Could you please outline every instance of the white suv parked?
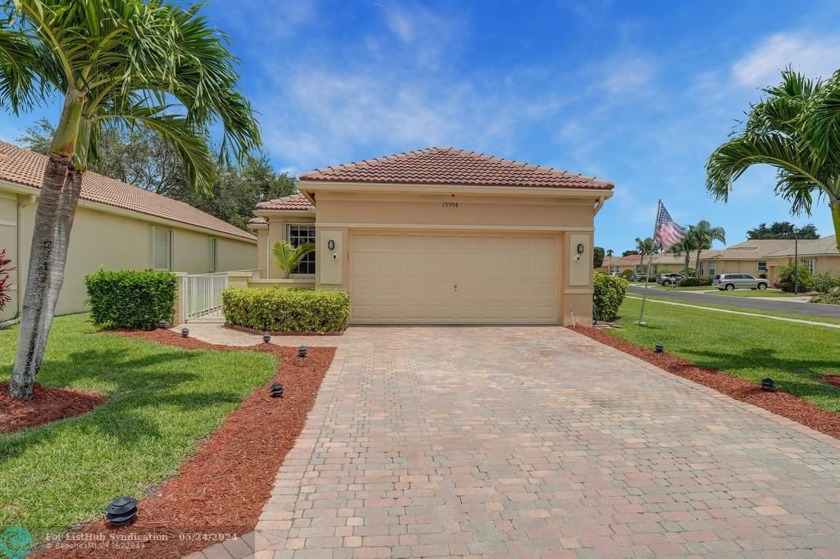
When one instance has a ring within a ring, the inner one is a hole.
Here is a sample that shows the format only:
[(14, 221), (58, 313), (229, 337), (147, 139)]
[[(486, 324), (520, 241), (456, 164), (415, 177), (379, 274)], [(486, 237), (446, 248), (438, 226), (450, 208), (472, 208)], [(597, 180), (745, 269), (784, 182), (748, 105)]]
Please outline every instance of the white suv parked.
[(762, 290), (766, 290), (769, 285), (768, 280), (755, 277), (749, 274), (741, 273), (733, 273), (729, 274), (723, 274), (715, 275), (712, 285), (720, 290), (725, 290), (730, 291), (739, 288), (746, 288)]

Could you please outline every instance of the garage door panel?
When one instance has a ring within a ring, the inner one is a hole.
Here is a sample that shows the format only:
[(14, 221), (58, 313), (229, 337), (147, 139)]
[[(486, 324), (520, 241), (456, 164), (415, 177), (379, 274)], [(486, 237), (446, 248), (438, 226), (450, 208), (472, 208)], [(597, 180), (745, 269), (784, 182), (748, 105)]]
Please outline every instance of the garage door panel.
[(500, 235), (460, 235), (442, 234), (432, 235), (385, 233), (354, 233), (351, 237), (351, 273), (350, 284), (352, 321), (358, 323), (556, 323), (558, 308), (557, 273), (557, 242), (555, 237), (523, 237)]

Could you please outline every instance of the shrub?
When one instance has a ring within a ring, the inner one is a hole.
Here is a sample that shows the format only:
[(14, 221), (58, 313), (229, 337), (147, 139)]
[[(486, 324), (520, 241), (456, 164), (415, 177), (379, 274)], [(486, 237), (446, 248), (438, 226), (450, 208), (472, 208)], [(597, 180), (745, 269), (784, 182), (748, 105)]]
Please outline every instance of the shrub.
[(816, 303), (829, 304), (840, 305), (840, 287), (833, 287), (828, 291), (819, 293), (810, 299), (812, 303)]
[(320, 333), (345, 330), (349, 316), (349, 294), (345, 291), (317, 291), (309, 289), (286, 289), (279, 286), (268, 289), (240, 288), (229, 288), (223, 294), (223, 310), (226, 322), (230, 324), (258, 330), (290, 332), (318, 332)]
[(711, 286), (713, 278), (709, 276), (704, 276), (700, 277), (688, 277), (684, 278), (677, 283), (677, 287), (688, 287), (707, 286)]
[(168, 272), (148, 270), (142, 271), (129, 270), (115, 271), (100, 271), (86, 277), (85, 281), (94, 324), (103, 328), (120, 328), (153, 330), (161, 320), (171, 321), (173, 317), (177, 283), (175, 275)]
[(625, 297), (627, 291), (628, 281), (621, 277), (608, 275), (601, 273), (595, 273), (593, 280), (593, 300), (599, 311), (600, 319), (606, 321), (611, 321), (616, 319), (618, 315), (618, 311)]
[(623, 278), (629, 281), (633, 278), (634, 274), (634, 272), (630, 269), (625, 269), (621, 271), (619, 275)]
[[(793, 292), (795, 284), (794, 277), (794, 264), (790, 264), (780, 269), (777, 275), (778, 287), (785, 292)], [(809, 291), (809, 286), (810, 272), (806, 266), (798, 265), (798, 277), (799, 291), (804, 292)]]
[(807, 284), (810, 290), (813, 291), (824, 294), (831, 292), (835, 288), (840, 287), (840, 278), (833, 277), (828, 273), (823, 273), (821, 274), (816, 274), (810, 277)]

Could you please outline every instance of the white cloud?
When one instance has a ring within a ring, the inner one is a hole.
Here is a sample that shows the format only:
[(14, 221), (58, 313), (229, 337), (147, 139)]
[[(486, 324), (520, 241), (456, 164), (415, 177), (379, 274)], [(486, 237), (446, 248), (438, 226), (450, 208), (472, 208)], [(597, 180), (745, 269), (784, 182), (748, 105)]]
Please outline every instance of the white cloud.
[(739, 85), (751, 87), (763, 87), (778, 83), (780, 71), (788, 65), (810, 77), (828, 78), (837, 67), (838, 53), (840, 53), (840, 35), (829, 36), (818, 38), (796, 33), (778, 33), (767, 38), (733, 65), (732, 74)]
[(641, 90), (650, 83), (655, 73), (656, 66), (651, 58), (642, 56), (634, 57), (619, 57), (609, 61), (599, 70), (602, 74), (601, 85), (607, 92), (613, 95), (623, 95)]

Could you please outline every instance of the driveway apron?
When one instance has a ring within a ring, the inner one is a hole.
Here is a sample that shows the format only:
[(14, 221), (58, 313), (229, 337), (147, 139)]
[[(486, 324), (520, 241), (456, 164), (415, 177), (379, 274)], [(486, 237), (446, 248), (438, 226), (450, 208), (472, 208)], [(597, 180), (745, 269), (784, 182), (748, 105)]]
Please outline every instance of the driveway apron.
[(341, 346), (300, 438), (277, 474), (276, 484), (256, 529), (257, 557), (306, 559), (326, 557), (367, 558), (463, 556), (536, 557), (613, 557), (702, 555), (716, 557), (840, 557), (840, 445), (836, 440), (663, 371), (647, 363), (560, 327), (357, 327), (340, 338), (307, 339), (302, 343)]

